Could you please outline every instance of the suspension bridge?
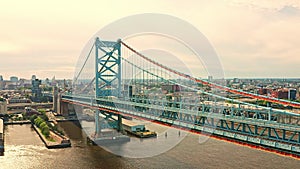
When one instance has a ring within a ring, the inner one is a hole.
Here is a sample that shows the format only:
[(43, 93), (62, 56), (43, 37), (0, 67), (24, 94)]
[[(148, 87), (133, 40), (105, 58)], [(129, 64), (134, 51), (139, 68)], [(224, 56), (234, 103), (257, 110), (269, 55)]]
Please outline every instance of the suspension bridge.
[(68, 106), (75, 105), (76, 112), (82, 112), (83, 109), (88, 108), (94, 110), (95, 128), (95, 133), (99, 133), (101, 129), (109, 127), (100, 123), (99, 116), (101, 116), (115, 122), (110, 124), (110, 127), (122, 130), (122, 117), (133, 117), (155, 122), (167, 124), (172, 127), (182, 128), (208, 134), (212, 134), (220, 137), (224, 137), (246, 143), (278, 150), (299, 156), (300, 152), (300, 114), (270, 107), (266, 107), (253, 104), (230, 98), (228, 94), (232, 94), (254, 99), (266, 101), (270, 103), (300, 108), (300, 103), (274, 98), (231, 88), (219, 83), (195, 77), (191, 75), (172, 68), (172, 65), (165, 65), (140, 52), (121, 40), (113, 41), (104, 41), (96, 38), (77, 70), (74, 79), (72, 92), (66, 92), (61, 95), (61, 103), (62, 110), (68, 111)]

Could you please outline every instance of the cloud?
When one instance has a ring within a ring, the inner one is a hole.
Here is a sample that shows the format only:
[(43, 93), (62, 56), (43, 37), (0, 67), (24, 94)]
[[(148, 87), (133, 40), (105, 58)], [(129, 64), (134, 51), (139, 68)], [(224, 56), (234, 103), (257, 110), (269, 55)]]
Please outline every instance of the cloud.
[(292, 6), (284, 6), (283, 8), (278, 11), (279, 12), (285, 15), (292, 16), (298, 16), (300, 13), (300, 9)]
[[(209, 40), (212, 42), (217, 51), (223, 64), (225, 73), (227, 77), (265, 77), (295, 77), (299, 76), (300, 71), (296, 68), (295, 63), (300, 63), (299, 50), (300, 38), (300, 16), (298, 13), (299, 8), (291, 3), (261, 3), (242, 1), (237, 1), (241, 4), (233, 4), (231, 3), (224, 6), (217, 6), (215, 9), (219, 15), (213, 12), (209, 15), (209, 21), (203, 22), (202, 25), (208, 25), (203, 27), (202, 27)], [(281, 10), (282, 9), (293, 9), (293, 11), (288, 15)], [(293, 5), (293, 8), (286, 8), (286, 5)]]
[(255, 10), (264, 10), (273, 11), (277, 11), (285, 7), (286, 6), (294, 7), (295, 8), (300, 8), (300, 2), (297, 0), (271, 0), (273, 1), (267, 0), (228, 0), (227, 2), (231, 4), (232, 5), (239, 6), (243, 6), (254, 9)]
[(2, 23), (0, 30), (0, 74), (7, 76), (16, 75), (30, 78), (32, 73), (44, 78), (48, 76), (52, 77), (54, 73), (63, 78), (73, 78), (73, 72), (70, 68), (76, 65), (76, 61), (84, 45), (94, 33), (107, 24), (125, 16), (146, 12), (166, 13), (184, 19), (197, 27), (212, 43), (220, 57), (227, 77), (236, 77), (262, 76), (281, 77), (285, 76), (292, 77), (299, 76), (300, 71), (295, 68), (300, 61), (299, 52), (300, 36), (299, 32), (300, 28), (300, 0), (286, 0), (260, 1), (248, 0), (220, 1), (216, 0), (208, 1), (192, 1), (188, 2), (158, 1), (145, 2), (133, 1), (128, 8), (128, 2), (123, 1), (111, 8), (111, 2), (88, 1), (84, 4), (73, 1), (62, 1), (40, 2), (27, 0), (23, 2), (13, 0), (2, 2), (0, 9), (0, 19)]

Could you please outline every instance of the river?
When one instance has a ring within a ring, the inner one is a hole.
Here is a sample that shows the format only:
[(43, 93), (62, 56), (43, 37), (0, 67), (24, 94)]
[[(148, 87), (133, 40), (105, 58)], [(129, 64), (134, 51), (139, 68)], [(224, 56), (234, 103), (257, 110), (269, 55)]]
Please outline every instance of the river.
[(29, 169), (33, 168), (38, 169), (45, 169), (49, 168), (56, 169), (68, 168), (73, 169), (90, 169), (97, 168), (101, 169), (120, 168), (130, 169), (139, 168), (143, 169), (150, 168), (186, 168), (268, 168), (272, 169), (281, 168), (298, 168), (300, 164), (300, 160), (248, 147), (212, 138), (199, 145), (199, 135), (189, 133), (178, 145), (166, 152), (153, 157), (143, 158), (129, 158), (123, 157), (110, 153), (98, 146), (87, 144), (86, 140), (86, 136), (80, 128), (72, 122), (64, 122), (58, 124), (71, 139), (72, 147), (64, 149), (47, 149), (30, 125), (9, 125), (5, 127), (5, 156), (0, 157), (0, 169)]

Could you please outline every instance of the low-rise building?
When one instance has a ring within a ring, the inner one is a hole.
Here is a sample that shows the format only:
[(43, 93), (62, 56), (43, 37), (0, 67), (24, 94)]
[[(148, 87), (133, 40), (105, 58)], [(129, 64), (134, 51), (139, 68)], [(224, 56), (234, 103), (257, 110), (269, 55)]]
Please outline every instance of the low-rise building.
[(0, 99), (1, 99), (0, 102), (0, 114), (7, 114), (7, 104), (5, 100), (1, 98)]

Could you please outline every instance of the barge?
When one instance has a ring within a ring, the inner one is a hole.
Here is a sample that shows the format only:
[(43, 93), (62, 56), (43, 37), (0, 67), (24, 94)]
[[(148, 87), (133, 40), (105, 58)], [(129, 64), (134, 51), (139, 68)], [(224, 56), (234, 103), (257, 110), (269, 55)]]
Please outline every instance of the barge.
[(123, 119), (122, 118), (123, 129), (128, 133), (137, 137), (142, 138), (157, 137), (157, 133), (153, 131), (150, 131), (146, 129), (144, 124), (139, 124), (129, 120)]

